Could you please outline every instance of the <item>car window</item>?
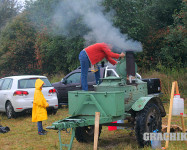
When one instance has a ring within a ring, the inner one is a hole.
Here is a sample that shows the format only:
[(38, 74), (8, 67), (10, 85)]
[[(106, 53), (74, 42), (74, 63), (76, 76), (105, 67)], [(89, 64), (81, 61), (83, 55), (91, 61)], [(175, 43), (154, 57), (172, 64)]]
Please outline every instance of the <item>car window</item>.
[[(35, 88), (35, 83), (38, 78), (32, 78), (28, 79), (24, 79), (18, 80), (18, 89), (31, 88)], [(39, 78), (43, 81), (44, 81), (45, 85), (44, 83), (43, 87), (51, 87), (52, 86), (48, 79), (46, 78)]]
[(6, 78), (8, 79), (5, 79), (2, 85), (1, 91), (2, 90), (10, 90), (12, 86), (12, 81), (14, 80), (10, 79)]
[(88, 73), (88, 80), (87, 78), (88, 82), (94, 82), (95, 80), (95, 73), (89, 72)]
[(67, 84), (74, 83), (80, 83), (80, 78), (81, 74), (82, 73), (79, 72), (75, 73), (71, 75), (67, 78)]
[(107, 77), (110, 76), (115, 76), (116, 77), (115, 73), (111, 70), (108, 70), (107, 73), (106, 77), (107, 75)]
[(1, 79), (0, 80), (0, 89), (1, 89), (3, 81), (5, 80)]

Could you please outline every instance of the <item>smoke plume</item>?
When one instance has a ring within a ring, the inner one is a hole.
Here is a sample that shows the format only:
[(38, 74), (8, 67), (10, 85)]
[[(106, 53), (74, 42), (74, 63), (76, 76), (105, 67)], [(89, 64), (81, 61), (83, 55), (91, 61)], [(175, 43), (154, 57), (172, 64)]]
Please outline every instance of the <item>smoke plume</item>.
[[(140, 42), (128, 38), (128, 35), (124, 34), (121, 34), (119, 29), (113, 26), (113, 24), (111, 20), (112, 19), (107, 16), (112, 16), (112, 12), (108, 14), (104, 14), (103, 11), (104, 9), (101, 3), (104, 0), (65, 0), (60, 3), (56, 9), (53, 19), (54, 27), (58, 27), (62, 32), (61, 33), (65, 35), (66, 35), (70, 34), (69, 27), (71, 24), (71, 22), (77, 20), (77, 18), (81, 18), (84, 24), (89, 30), (86, 34), (83, 35), (86, 42), (86, 45), (91, 44), (93, 44), (93, 41), (98, 43), (103, 42), (110, 44), (119, 50), (118, 51), (118, 52), (128, 50), (138, 51), (142, 51), (142, 46)], [(84, 33), (79, 32), (75, 32), (80, 35)]]

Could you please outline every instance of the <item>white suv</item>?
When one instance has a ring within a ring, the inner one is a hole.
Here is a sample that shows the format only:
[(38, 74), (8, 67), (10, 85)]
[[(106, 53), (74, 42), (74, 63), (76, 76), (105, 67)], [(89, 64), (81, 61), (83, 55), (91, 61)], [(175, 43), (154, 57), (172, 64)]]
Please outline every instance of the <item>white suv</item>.
[(42, 89), (42, 92), (44, 96), (49, 104), (48, 112), (49, 111), (51, 111), (54, 115), (57, 111), (58, 107), (58, 101), (56, 93), (56, 91), (47, 78), (48, 77), (43, 76), (33, 75), (25, 75), (21, 76), (13, 76), (2, 78), (0, 80), (0, 112), (6, 112), (6, 114), (8, 118), (12, 118), (16, 117), (19, 113), (20, 112), (30, 111), (31, 110), (33, 106), (33, 102), (35, 87), (35, 82), (38, 78), (44, 81), (44, 85)]

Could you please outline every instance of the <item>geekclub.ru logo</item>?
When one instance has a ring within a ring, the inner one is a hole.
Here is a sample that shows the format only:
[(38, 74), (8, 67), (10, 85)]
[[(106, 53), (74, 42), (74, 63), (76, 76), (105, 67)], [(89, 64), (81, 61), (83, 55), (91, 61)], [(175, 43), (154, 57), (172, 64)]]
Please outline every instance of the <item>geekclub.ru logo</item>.
[(143, 139), (146, 141), (161, 141), (165, 140), (163, 141), (169, 141), (167, 140), (172, 141), (187, 141), (187, 133), (162, 133), (164, 134), (160, 133), (144, 133), (143, 135)]

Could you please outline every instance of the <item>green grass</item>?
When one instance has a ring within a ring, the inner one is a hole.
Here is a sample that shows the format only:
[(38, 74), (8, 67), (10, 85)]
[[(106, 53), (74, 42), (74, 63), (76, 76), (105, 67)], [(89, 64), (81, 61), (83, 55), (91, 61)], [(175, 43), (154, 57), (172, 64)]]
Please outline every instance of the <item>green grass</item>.
[[(10, 127), (10, 132), (4, 134), (0, 134), (0, 150), (54, 150), (59, 149), (59, 145), (58, 134), (56, 130), (48, 130), (47, 135), (43, 136), (39, 136), (37, 133), (37, 127), (36, 123), (31, 123), (31, 114), (28, 114), (15, 119), (7, 119), (4, 114), (0, 113), (0, 123), (1, 125)], [(100, 138), (99, 137), (98, 148), (100, 150), (152, 150), (148, 147), (141, 149), (138, 146), (134, 135), (134, 131), (130, 130), (124, 130), (108, 131), (108, 127), (103, 127)], [(68, 117), (68, 108), (64, 107), (59, 109), (56, 115), (49, 115), (47, 120), (43, 122), (43, 127), (51, 126), (53, 122)], [(93, 150), (93, 143), (78, 143), (75, 138), (73, 144), (72, 150)], [(169, 143), (169, 149), (174, 150), (181, 150), (187, 148), (187, 145), (184, 144), (186, 143), (181, 141), (173, 142), (173, 141)], [(70, 141), (71, 135), (63, 131), (62, 134), (62, 139), (63, 143), (68, 144)], [(173, 123), (177, 123), (181, 126), (180, 122), (180, 118), (172, 118)], [(164, 125), (167, 121), (167, 115), (163, 120)], [(166, 105), (166, 110), (168, 113), (168, 105)], [(185, 109), (185, 113), (187, 113), (187, 109)], [(164, 146), (164, 141), (161, 145)], [(185, 123), (187, 126), (187, 119)]]

